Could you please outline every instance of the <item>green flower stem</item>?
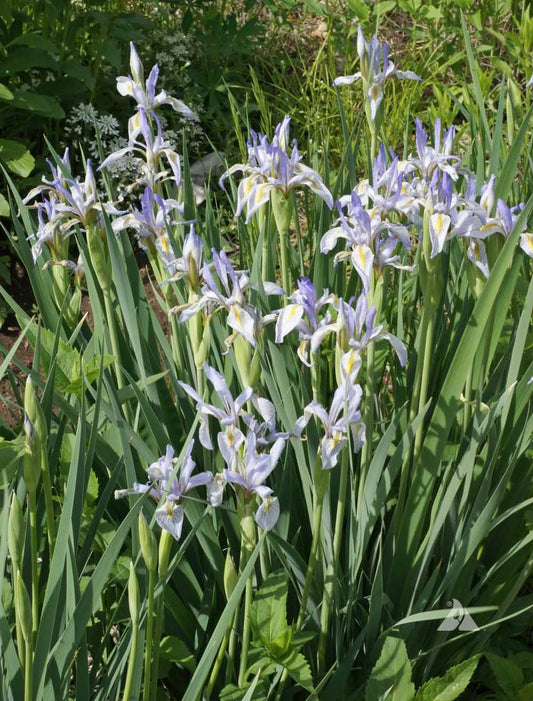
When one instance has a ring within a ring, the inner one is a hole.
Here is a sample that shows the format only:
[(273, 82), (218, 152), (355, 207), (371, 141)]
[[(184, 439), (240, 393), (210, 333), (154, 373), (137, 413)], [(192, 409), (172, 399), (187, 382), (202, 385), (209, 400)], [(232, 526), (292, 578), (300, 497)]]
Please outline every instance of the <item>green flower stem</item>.
[(154, 633), (153, 629), (154, 615), (154, 595), (156, 576), (156, 570), (149, 570), (148, 597), (146, 632), (145, 657), (144, 664), (144, 682), (143, 701), (150, 701), (151, 695), (151, 679), (152, 659), (153, 637)]
[(230, 632), (228, 648), (228, 660), (226, 670), (225, 684), (228, 684), (232, 682), (235, 665), (235, 657), (237, 641), (238, 608), (231, 621), (229, 630)]
[[(246, 583), (243, 628), (242, 639), (241, 656), (239, 669), (238, 686), (241, 687), (245, 684), (246, 673), (248, 664), (248, 652), (251, 628), (251, 610), (253, 594), (253, 574), (251, 574)], [(255, 523), (252, 512), (252, 503), (251, 499), (246, 499), (244, 505), (244, 514), (241, 520), (241, 559), (240, 566), (241, 572), (246, 565), (253, 551), (256, 540), (256, 532)]]
[(333, 544), (333, 555), (332, 559), (328, 564), (325, 577), (324, 592), (322, 603), (318, 655), (317, 659), (318, 665), (319, 675), (324, 671), (326, 650), (333, 593), (336, 570), (338, 563), (342, 538), (346, 501), (348, 490), (349, 455), (347, 449), (345, 449), (342, 456), (341, 468)]
[[(366, 429), (366, 442), (363, 444), (361, 452), (361, 469), (362, 473), (360, 482), (364, 485), (364, 478), (369, 468), (372, 457), (372, 441), (374, 433), (373, 425), (374, 421), (375, 374), (374, 361), (375, 356), (374, 351), (374, 342), (368, 346), (366, 357), (366, 378), (364, 398), (364, 422)], [(374, 289), (369, 292), (369, 306), (374, 305), (376, 309), (376, 323), (378, 323), (381, 312), (384, 282), (384, 275), (381, 275), (375, 284)]]
[(463, 416), (463, 434), (467, 434), (466, 433), (471, 416), (472, 412), (471, 398), (472, 394), (473, 368), (473, 364), (471, 364), (467, 375), (464, 395), (465, 399), (464, 409)]
[(164, 593), (169, 559), (173, 537), (168, 531), (162, 529), (159, 547), (159, 562), (158, 571), (160, 587), (158, 594), (156, 608), (156, 622), (155, 633), (153, 641), (153, 658), (152, 667), (151, 690), (150, 698), (155, 701), (157, 692), (160, 644), (163, 626), (164, 600)]
[(133, 683), (136, 665), (136, 661), (138, 648), (139, 630), (138, 622), (132, 622), (131, 640), (127, 674), (122, 699), (124, 701), (129, 701), (132, 693)]
[[(26, 651), (26, 647), (27, 641), (25, 641), (21, 622), (16, 614), (15, 621), (17, 648), (21, 669), (25, 669)], [(12, 577), (15, 611), (17, 611), (17, 599), (19, 595), (18, 587), (15, 584), (19, 576), (21, 576), (21, 572), (18, 563), (13, 563)]]
[(25, 649), (24, 684), (24, 701), (33, 701), (33, 646), (30, 636), (26, 641)]
[[(30, 537), (31, 559), (31, 581), (32, 579), (31, 594), (32, 626), (32, 631), (31, 650), (36, 641), (39, 622), (39, 592), (38, 569), (38, 555), (37, 516), (36, 494), (33, 490), (28, 492), (28, 499), (30, 522)], [(26, 656), (26, 661), (29, 662), (31, 657)]]
[(232, 632), (232, 625), (226, 632), (219, 650), (207, 685), (203, 697), (205, 699), (209, 699), (213, 691), (222, 665)]

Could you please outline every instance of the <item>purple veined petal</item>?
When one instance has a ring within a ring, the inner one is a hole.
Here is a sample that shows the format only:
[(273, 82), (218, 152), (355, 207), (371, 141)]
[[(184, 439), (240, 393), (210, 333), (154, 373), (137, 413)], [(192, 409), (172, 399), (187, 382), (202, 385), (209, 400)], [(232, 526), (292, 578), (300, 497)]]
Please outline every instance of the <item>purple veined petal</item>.
[(361, 78), (362, 76), (361, 72), (356, 72), (355, 74), (343, 76), (340, 76), (334, 79), (333, 86), (338, 87), (352, 84)]
[(330, 418), (325, 408), (317, 401), (313, 400), (305, 407), (304, 411), (304, 415), (315, 416), (323, 425), (327, 429), (330, 422)]
[(329, 436), (324, 437), (321, 443), (321, 449), (322, 469), (331, 469), (337, 465), (338, 457), (340, 453), (347, 443), (347, 438), (338, 432), (335, 432), (333, 436), (327, 437)]
[(281, 343), (287, 334), (294, 330), (303, 317), (304, 309), (300, 304), (290, 304), (281, 309), (276, 324), (275, 343)]
[(207, 493), (208, 491), (208, 499), (212, 507), (218, 507), (222, 502), (224, 489), (226, 482), (226, 480), (223, 473), (217, 473), (213, 478), (212, 482), (208, 486)]
[(249, 486), (245, 478), (240, 474), (232, 470), (224, 469), (223, 474), (226, 482), (239, 486), (243, 489), (247, 491)]
[(529, 233), (523, 233), (520, 237), (520, 247), (524, 252), (527, 255), (533, 259), (533, 234)]
[(235, 400), (234, 405), (234, 417), (236, 420), (241, 411), (247, 402), (253, 395), (253, 390), (251, 387), (247, 387), (241, 392)]
[(179, 470), (179, 483), (181, 491), (183, 492), (187, 491), (191, 476), (196, 464), (192, 457), (192, 452), (194, 445), (194, 439), (191, 439), (182, 460)]
[(200, 299), (193, 303), (188, 305), (181, 311), (179, 319), (179, 323), (184, 323), (198, 313), (209, 303), (210, 299), (204, 295)]
[(359, 452), (366, 441), (366, 428), (364, 422), (359, 422), (351, 425), (352, 439), (352, 448), (355, 453)]
[(210, 484), (212, 482), (213, 476), (210, 471), (204, 471), (204, 472), (193, 475), (190, 479), (188, 483), (187, 491), (201, 486)]
[(270, 431), (273, 431), (275, 427), (276, 410), (274, 404), (269, 400), (265, 398), (254, 396), (252, 399), (254, 406), (263, 419), (266, 425)]
[(407, 360), (407, 349), (404, 343), (394, 335), (388, 332), (384, 332), (380, 334), (381, 339), (382, 338), (389, 341), (395, 352), (402, 367), (405, 367)]
[(146, 83), (147, 105), (149, 109), (151, 109), (155, 99), (155, 90), (159, 74), (159, 68), (157, 64), (152, 67)]
[(178, 383), (186, 393), (194, 399), (197, 403), (197, 409), (201, 409), (204, 402), (202, 398), (199, 394), (193, 387), (182, 381), (178, 379)]
[(140, 111), (137, 111), (133, 116), (129, 118), (128, 123), (128, 143), (131, 148), (137, 143), (137, 138), (140, 133), (141, 129), (140, 115)]
[(347, 235), (343, 227), (339, 227), (335, 227), (326, 232), (322, 237), (321, 241), (320, 246), (321, 253), (327, 253), (331, 251), (335, 246), (339, 238), (347, 239)]
[(252, 198), (252, 194), (251, 192), (247, 204), (247, 215), (245, 221), (247, 224), (251, 221), (251, 217), (264, 205), (269, 201), (271, 192), (275, 185), (270, 183), (261, 183), (253, 186), (253, 201)]
[(340, 358), (341, 370), (346, 382), (354, 382), (362, 365), (362, 360), (360, 352), (354, 349), (351, 349)]
[(505, 235), (508, 236), (513, 228), (513, 220), (512, 215), (510, 209), (502, 199), (498, 199), (497, 204), (497, 212), (502, 221)]
[(356, 245), (352, 247), (351, 259), (353, 264), (362, 281), (365, 292), (367, 292), (370, 288), (370, 283), (374, 259), (374, 255), (371, 249), (366, 245)]
[(299, 163), (298, 168), (299, 173), (292, 178), (291, 179), (289, 184), (291, 188), (293, 185), (300, 184), (308, 186), (312, 191), (324, 201), (331, 211), (333, 208), (333, 198), (328, 188), (326, 187), (318, 173), (309, 167)]
[(310, 346), (311, 354), (314, 355), (318, 352), (320, 345), (326, 336), (330, 333), (335, 332), (335, 324), (328, 324), (318, 328), (312, 335), (310, 341), (311, 341)]
[(223, 403), (228, 414), (232, 414), (232, 409), (234, 404), (231, 392), (224, 377), (212, 367), (205, 362), (204, 361), (203, 369), (205, 374)]
[(102, 163), (99, 167), (98, 171), (108, 167), (114, 163), (122, 159), (124, 156), (133, 151), (133, 149), (131, 146), (127, 146), (109, 155)]
[(327, 421), (323, 422), (326, 428), (335, 424), (341, 412), (344, 408), (347, 402), (348, 390), (347, 385), (343, 384), (336, 388), (336, 390), (333, 397)]
[(377, 81), (372, 83), (368, 91), (367, 98), (369, 100), (370, 108), (370, 117), (372, 122), (375, 121), (376, 116), (380, 105), (383, 99), (383, 91), (381, 82), (382, 81), (378, 82)]
[(169, 444), (167, 444), (165, 455), (161, 457), (155, 462), (150, 465), (147, 470), (148, 476), (153, 480), (168, 480), (173, 475), (174, 469), (173, 461), (174, 453), (174, 448)]
[(210, 434), (209, 427), (209, 423), (207, 418), (198, 420), (200, 425), (198, 436), (200, 443), (205, 449), (209, 450), (213, 450), (213, 447)]
[(255, 521), (259, 527), (266, 531), (272, 530), (278, 521), (280, 513), (280, 508), (278, 498), (271, 496), (265, 496), (255, 515)]
[(133, 96), (134, 92), (134, 84), (132, 79), (124, 76), (118, 76), (117, 79), (117, 90), (121, 96)]
[(490, 273), (488, 264), (488, 260), (485, 247), (483, 241), (472, 237), (470, 240), (467, 252), (467, 256), (471, 262), (473, 262), (481, 271), (486, 278), (488, 278)]
[(451, 223), (451, 219), (448, 215), (438, 212), (431, 215), (429, 222), (429, 231), (432, 248), (430, 258), (433, 258), (440, 253), (441, 253), (446, 242)]
[(234, 303), (231, 308), (227, 318), (228, 325), (235, 331), (240, 334), (254, 347), (256, 344), (254, 336), (255, 328), (255, 322), (252, 316), (242, 307)]
[(280, 286), (272, 282), (264, 281), (263, 286), (264, 291), (267, 296), (273, 295), (277, 295), (281, 296), (285, 294), (285, 290)]
[(171, 96), (167, 95), (165, 91), (161, 91), (158, 96), (154, 99), (154, 103), (157, 107), (162, 104), (167, 104), (171, 106), (173, 110), (181, 114), (192, 121), (197, 120), (198, 118), (195, 112), (182, 101)]
[(219, 432), (217, 435), (217, 442), (219, 450), (226, 465), (227, 469), (234, 470), (237, 464), (237, 452), (244, 438), (242, 440), (238, 437), (236, 438), (232, 429), (234, 427), (230, 426), (225, 432)]
[(156, 509), (155, 516), (157, 522), (162, 529), (166, 530), (177, 540), (179, 540), (181, 535), (183, 525), (184, 515), (183, 508), (170, 500), (167, 500), (164, 505)]

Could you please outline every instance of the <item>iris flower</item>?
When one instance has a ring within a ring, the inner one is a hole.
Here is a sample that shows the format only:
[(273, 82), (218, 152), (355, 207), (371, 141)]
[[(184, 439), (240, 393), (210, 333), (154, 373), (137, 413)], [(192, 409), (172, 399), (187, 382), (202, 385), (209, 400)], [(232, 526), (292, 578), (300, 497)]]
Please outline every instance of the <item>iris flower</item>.
[(191, 455), (194, 443), (192, 439), (188, 447), (179, 469), (179, 477), (176, 471), (177, 458), (174, 458), (174, 448), (167, 444), (166, 453), (148, 467), (147, 472), (151, 481), (147, 484), (134, 483), (133, 489), (115, 490), (115, 498), (119, 498), (135, 493), (143, 493), (148, 492), (158, 502), (165, 498), (164, 503), (156, 509), (155, 516), (160, 527), (170, 532), (176, 540), (180, 539), (183, 523), (184, 513), (181, 504), (182, 500), (189, 491), (197, 487), (210, 484), (213, 478), (212, 473), (208, 471), (191, 475), (196, 465)]
[(331, 210), (333, 206), (333, 197), (316, 171), (301, 163), (301, 157), (295, 140), (290, 154), (288, 153), (290, 117), (286, 116), (282, 122), (277, 125), (271, 144), (266, 136), (251, 131), (251, 138), (248, 143), (248, 152), (249, 162), (245, 164), (234, 164), (222, 176), (219, 182), (221, 187), (224, 187), (224, 180), (237, 171), (245, 174), (238, 187), (237, 217), (246, 206), (246, 224), (250, 221), (253, 215), (265, 204), (269, 201), (271, 193), (275, 190), (280, 191), (286, 198), (294, 187), (307, 186), (317, 195), (322, 198)]
[(374, 122), (380, 105), (383, 99), (383, 83), (390, 78), (394, 77), (411, 80), (421, 80), (413, 71), (400, 71), (395, 68), (393, 62), (388, 59), (389, 48), (387, 44), (381, 44), (375, 35), (367, 43), (360, 25), (358, 26), (357, 49), (360, 62), (360, 70), (353, 75), (341, 76), (333, 81), (334, 86), (342, 86), (351, 84), (362, 78), (366, 96), (370, 109), (370, 119)]
[(337, 465), (339, 455), (348, 442), (348, 429), (352, 430), (353, 448), (356, 453), (365, 441), (365, 428), (359, 408), (362, 396), (362, 391), (359, 385), (342, 384), (335, 392), (329, 412), (318, 401), (312, 401), (305, 407), (303, 416), (297, 420), (294, 430), (295, 436), (300, 436), (313, 415), (323, 425), (324, 433), (320, 443), (320, 451), (323, 469), (331, 469)]

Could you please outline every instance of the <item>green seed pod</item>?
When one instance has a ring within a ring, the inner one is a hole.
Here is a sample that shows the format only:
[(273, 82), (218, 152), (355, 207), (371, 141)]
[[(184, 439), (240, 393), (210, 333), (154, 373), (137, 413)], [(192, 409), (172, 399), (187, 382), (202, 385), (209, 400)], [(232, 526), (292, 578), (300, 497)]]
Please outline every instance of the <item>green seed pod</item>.
[(133, 561), (130, 561), (128, 585), (128, 599), (130, 615), (134, 626), (138, 624), (139, 619), (140, 601), (139, 587), (134, 565)]
[(225, 563), (224, 572), (224, 579), (223, 577), (225, 595), (228, 601), (235, 587), (238, 580), (238, 574), (236, 570), (233, 558), (231, 555), (230, 549), (228, 546)]
[(23, 637), (27, 640), (32, 638), (32, 616), (30, 599), (25, 585), (19, 570), (17, 573), (16, 582), (15, 609), (17, 620), (22, 628)]
[(147, 569), (152, 572), (156, 572), (158, 561), (158, 550), (157, 541), (144, 516), (141, 511), (139, 515), (139, 519), (138, 523), (140, 543), (142, 553)]
[(17, 568), (22, 558), (25, 528), (23, 513), (20, 503), (15, 493), (13, 493), (8, 522), (8, 547), (12, 562)]

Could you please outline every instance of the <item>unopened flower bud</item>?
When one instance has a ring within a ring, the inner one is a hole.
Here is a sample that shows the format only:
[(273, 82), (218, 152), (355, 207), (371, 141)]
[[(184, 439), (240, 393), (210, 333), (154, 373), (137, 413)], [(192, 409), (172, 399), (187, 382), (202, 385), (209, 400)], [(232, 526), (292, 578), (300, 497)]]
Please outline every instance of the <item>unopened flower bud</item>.
[(130, 569), (128, 583), (128, 596), (129, 610), (133, 625), (137, 625), (139, 619), (140, 599), (138, 582), (135, 570), (134, 564), (131, 560), (129, 568)]
[(8, 547), (12, 562), (16, 565), (21, 561), (23, 551), (25, 527), (22, 509), (19, 501), (15, 493), (13, 493), (8, 522)]
[(18, 570), (15, 585), (16, 589), (15, 596), (15, 610), (17, 619), (21, 627), (23, 636), (26, 640), (31, 639), (32, 633), (32, 623), (31, 602), (25, 585), (19, 570)]
[(224, 579), (223, 577), (225, 595), (228, 601), (235, 587), (238, 580), (238, 575), (235, 566), (233, 558), (230, 551), (228, 546), (225, 563), (224, 570)]
[(157, 541), (144, 516), (141, 511), (139, 515), (139, 519), (138, 523), (140, 544), (142, 553), (147, 569), (151, 572), (155, 572), (157, 568), (158, 558), (158, 550)]

